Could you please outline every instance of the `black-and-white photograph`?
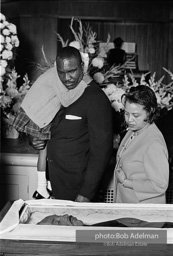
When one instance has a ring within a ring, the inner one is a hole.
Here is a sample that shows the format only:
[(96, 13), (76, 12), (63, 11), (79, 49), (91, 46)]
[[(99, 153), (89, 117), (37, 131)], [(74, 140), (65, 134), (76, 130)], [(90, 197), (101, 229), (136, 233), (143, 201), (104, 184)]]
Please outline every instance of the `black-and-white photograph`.
[(1, 243), (0, 254), (5, 255), (100, 255), (127, 255), (133, 256), (170, 255), (173, 248), (173, 0), (152, 0), (148, 2), (143, 0), (1, 0), (0, 21), (0, 77), (1, 143), (0, 196), (0, 233)]

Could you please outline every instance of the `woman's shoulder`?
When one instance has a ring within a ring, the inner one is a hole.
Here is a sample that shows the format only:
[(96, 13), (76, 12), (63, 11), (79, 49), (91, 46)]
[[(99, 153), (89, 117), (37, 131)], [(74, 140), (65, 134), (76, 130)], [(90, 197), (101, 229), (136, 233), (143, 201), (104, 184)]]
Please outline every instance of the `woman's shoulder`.
[(145, 141), (148, 141), (149, 144), (158, 143), (164, 145), (166, 145), (164, 137), (162, 133), (156, 125), (155, 123), (152, 123), (148, 128), (145, 135)]
[(146, 134), (145, 135), (146, 137), (152, 139), (150, 140), (157, 138), (158, 137), (162, 137), (163, 136), (161, 132), (158, 127), (157, 127), (155, 123), (153, 123), (150, 125), (149, 126), (146, 130)]

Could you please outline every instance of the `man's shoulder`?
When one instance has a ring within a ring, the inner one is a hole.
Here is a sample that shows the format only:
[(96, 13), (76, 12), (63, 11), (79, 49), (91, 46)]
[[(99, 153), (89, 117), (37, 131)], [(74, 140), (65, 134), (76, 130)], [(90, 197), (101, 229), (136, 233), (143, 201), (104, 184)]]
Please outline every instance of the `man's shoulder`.
[(110, 105), (110, 102), (108, 98), (100, 86), (98, 85), (93, 81), (87, 86), (87, 87), (84, 94), (87, 99), (90, 99), (90, 102), (94, 101), (97, 102), (102, 102), (106, 103)]
[(86, 88), (86, 92), (91, 93), (102, 93), (100, 94), (104, 93), (99, 85), (98, 85), (92, 80), (88, 85)]

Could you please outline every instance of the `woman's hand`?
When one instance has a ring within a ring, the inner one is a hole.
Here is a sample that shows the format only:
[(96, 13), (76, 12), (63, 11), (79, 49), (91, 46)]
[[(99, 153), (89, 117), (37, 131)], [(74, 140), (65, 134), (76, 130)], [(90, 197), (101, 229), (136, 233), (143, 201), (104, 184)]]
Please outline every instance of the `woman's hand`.
[(41, 150), (45, 148), (47, 144), (47, 141), (49, 140), (42, 140), (35, 137), (29, 136), (29, 145), (31, 145), (34, 149), (39, 150)]
[(133, 189), (133, 184), (132, 180), (127, 179), (126, 175), (122, 169), (120, 168), (115, 170), (115, 175), (119, 183), (120, 183), (124, 186), (123, 187), (131, 189)]
[(124, 172), (121, 168), (115, 170), (115, 175), (119, 183), (123, 183), (126, 178), (126, 176)]

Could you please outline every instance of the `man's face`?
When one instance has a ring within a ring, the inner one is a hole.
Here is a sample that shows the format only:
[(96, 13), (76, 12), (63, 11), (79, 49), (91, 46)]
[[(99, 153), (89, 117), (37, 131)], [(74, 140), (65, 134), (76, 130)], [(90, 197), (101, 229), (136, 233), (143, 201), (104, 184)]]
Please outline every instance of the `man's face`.
[(51, 215), (46, 217), (41, 221), (38, 223), (36, 224), (41, 225), (55, 225), (72, 226), (83, 226), (83, 222), (82, 221), (77, 219), (78, 218), (71, 216), (73, 215), (70, 215), (66, 214), (61, 216), (55, 215)]
[(70, 58), (66, 58), (62, 59), (58, 58), (57, 61), (57, 71), (60, 79), (66, 88), (70, 90), (73, 89), (79, 84), (83, 77), (83, 70), (82, 65), (76, 58), (72, 57)]

